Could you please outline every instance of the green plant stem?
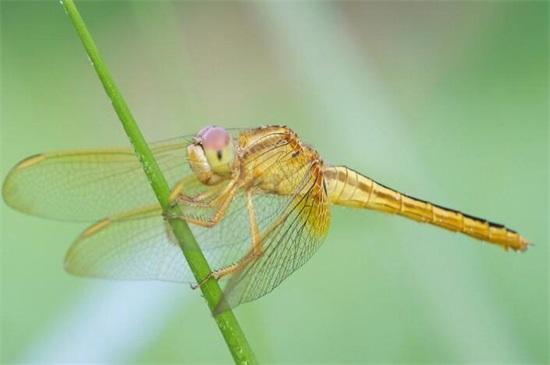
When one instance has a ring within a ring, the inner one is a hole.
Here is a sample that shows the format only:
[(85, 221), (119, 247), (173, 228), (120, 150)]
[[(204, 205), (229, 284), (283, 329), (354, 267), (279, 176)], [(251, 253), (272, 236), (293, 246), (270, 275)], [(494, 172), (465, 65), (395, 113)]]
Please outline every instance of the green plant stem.
[[(170, 188), (120, 92), (114, 82), (107, 68), (100, 55), (91, 35), (72, 0), (64, 0), (62, 3), (71, 21), (79, 36), (101, 82), (107, 94), (111, 100), (114, 108), (142, 164), (143, 169), (163, 210), (168, 213), (178, 213), (179, 208), (170, 206)], [(250, 346), (234, 314), (230, 309), (214, 317), (216, 322), (236, 363), (241, 364), (249, 364), (257, 362)], [(170, 220), (170, 224), (181, 247), (184, 255), (197, 281), (201, 282), (211, 271), (210, 267), (186, 222), (182, 220)], [(222, 296), (222, 291), (216, 280), (210, 279), (200, 287), (209, 307), (212, 312)]]

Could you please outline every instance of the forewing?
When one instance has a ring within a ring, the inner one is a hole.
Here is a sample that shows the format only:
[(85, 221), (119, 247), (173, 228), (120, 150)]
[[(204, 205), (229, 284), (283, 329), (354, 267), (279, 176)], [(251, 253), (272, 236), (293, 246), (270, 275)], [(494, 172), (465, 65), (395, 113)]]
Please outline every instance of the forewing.
[[(8, 205), (25, 213), (55, 219), (75, 221), (93, 221), (120, 212), (134, 209), (155, 202), (155, 197), (134, 151), (129, 149), (120, 149), (86, 150), (48, 153), (32, 156), (22, 161), (13, 168), (8, 175), (3, 186), (3, 196)], [(151, 144), (151, 149), (165, 176), (171, 186), (183, 177), (189, 175), (190, 169), (187, 160), (186, 147), (191, 141), (187, 136)]]

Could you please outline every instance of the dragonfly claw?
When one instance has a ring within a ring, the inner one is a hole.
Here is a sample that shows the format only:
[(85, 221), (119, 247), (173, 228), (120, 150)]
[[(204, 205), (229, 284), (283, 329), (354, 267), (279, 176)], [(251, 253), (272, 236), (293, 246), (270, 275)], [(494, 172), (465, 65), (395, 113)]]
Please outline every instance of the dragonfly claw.
[(173, 212), (169, 211), (163, 211), (162, 215), (165, 221), (168, 221), (173, 220), (178, 218), (178, 215)]
[(215, 272), (210, 272), (209, 274), (204, 277), (201, 281), (196, 284), (191, 284), (191, 289), (194, 290), (203, 286), (208, 280), (212, 278), (217, 279), (217, 276)]

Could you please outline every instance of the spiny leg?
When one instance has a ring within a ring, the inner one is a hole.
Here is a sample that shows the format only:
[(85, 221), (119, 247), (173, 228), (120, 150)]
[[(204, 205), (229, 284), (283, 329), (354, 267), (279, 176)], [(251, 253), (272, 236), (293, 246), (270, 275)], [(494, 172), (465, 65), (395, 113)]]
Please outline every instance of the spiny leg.
[[(173, 207), (178, 204), (190, 205), (198, 207), (207, 207), (212, 206), (213, 202), (220, 197), (229, 190), (231, 189), (234, 183), (227, 184), (223, 189), (218, 188), (220, 187), (213, 186), (207, 190), (195, 196), (191, 196), (184, 193), (183, 189), (186, 184), (185, 178), (177, 182), (170, 194), (169, 199)], [(207, 199), (214, 197), (211, 201)]]
[(211, 206), (215, 202), (224, 196), (229, 191), (233, 188), (234, 182), (225, 186), (222, 190), (218, 187), (213, 187), (195, 196), (189, 196), (184, 194), (180, 194), (177, 196), (175, 201), (180, 204), (189, 204), (195, 206)]
[[(207, 219), (201, 219), (189, 217), (182, 216), (178, 216), (174, 217), (174, 218), (186, 221), (186, 222), (207, 228), (210, 228), (216, 225), (223, 217), (226, 211), (233, 199), (237, 189), (235, 184), (231, 184), (221, 193), (219, 198), (216, 198), (215, 201), (222, 199), (221, 204), (217, 208), (213, 215)], [(213, 203), (210, 205), (206, 205), (206, 207), (213, 207)]]
[[(189, 202), (184, 204), (192, 207), (207, 208), (215, 208), (214, 215), (207, 219), (194, 218), (183, 215), (172, 214), (163, 213), (165, 219), (179, 219), (203, 227), (210, 228), (217, 224), (223, 217), (229, 205), (233, 199), (238, 185), (234, 182), (230, 182), (221, 192), (215, 191), (210, 193), (208, 191), (203, 194), (209, 193), (211, 195), (217, 195), (217, 197), (211, 201), (207, 202), (195, 201), (197, 202)], [(221, 202), (218, 206), (218, 203), (221, 199)]]
[(194, 288), (200, 287), (211, 278), (213, 278), (217, 280), (226, 276), (232, 274), (242, 271), (247, 265), (262, 255), (261, 238), (252, 199), (252, 194), (251, 189), (247, 190), (245, 195), (246, 199), (246, 205), (248, 216), (251, 240), (251, 248), (240, 260), (226, 267), (213, 271), (197, 284)]
[(251, 189), (246, 191), (246, 205), (250, 227), (250, 232), (252, 244), (252, 252), (253, 256), (257, 257), (261, 255), (262, 248), (261, 247), (261, 238), (259, 228), (257, 224), (256, 215), (253, 203), (252, 197), (252, 193)]
[(190, 180), (190, 179), (189, 175), (179, 180), (174, 186), (171, 190), (170, 196), (169, 197), (169, 201), (175, 203), (178, 196), (183, 195), (184, 195), (182, 191), (185, 185), (186, 185), (190, 183), (185, 180)]

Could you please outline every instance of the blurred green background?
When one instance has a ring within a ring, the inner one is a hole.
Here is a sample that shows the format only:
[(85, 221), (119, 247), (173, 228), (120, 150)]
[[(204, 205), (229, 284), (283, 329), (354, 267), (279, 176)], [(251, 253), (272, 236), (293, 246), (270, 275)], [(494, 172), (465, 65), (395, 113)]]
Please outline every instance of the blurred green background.
[[(195, 132), (207, 123), (244, 128), (271, 123), (286, 123), (318, 150), (327, 162), (351, 167), (403, 192), (512, 226), (537, 245), (525, 254), (509, 253), (456, 234), (375, 212), (334, 209), (332, 229), (323, 247), (312, 260), (267, 297), (238, 308), (236, 312), (259, 359), (265, 363), (542, 363), (548, 362), (548, 224), (549, 220), (548, 85), (548, 2), (303, 2), (299, 3), (137, 2), (80, 2), (80, 9), (146, 137), (152, 141)], [(230, 356), (199, 294), (182, 284), (130, 283), (80, 279), (63, 272), (62, 261), (67, 247), (86, 225), (43, 220), (17, 213), (1, 204), (1, 363), (229, 363)], [(34, 153), (58, 149), (128, 145), (127, 139), (59, 2), (1, 2), (1, 177), (19, 160)]]

